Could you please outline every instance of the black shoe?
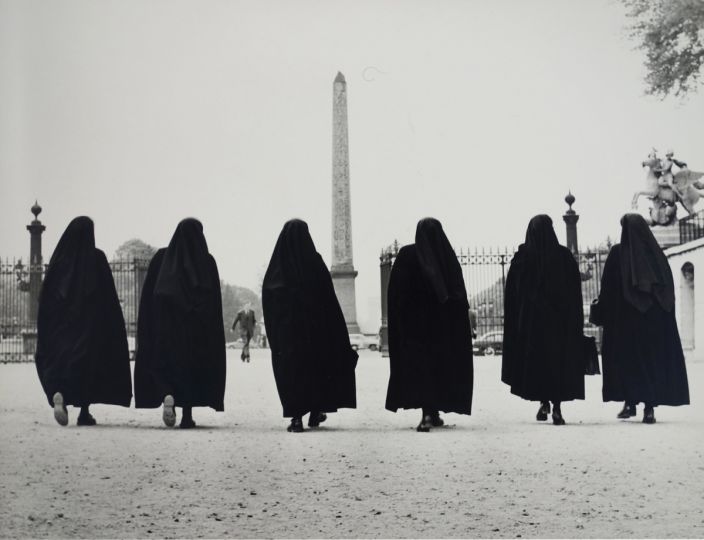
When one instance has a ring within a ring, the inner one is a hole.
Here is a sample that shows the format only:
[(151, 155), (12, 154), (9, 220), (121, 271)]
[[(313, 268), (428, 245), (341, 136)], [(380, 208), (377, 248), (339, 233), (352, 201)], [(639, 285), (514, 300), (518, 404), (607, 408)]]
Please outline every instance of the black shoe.
[(545, 402), (541, 403), (540, 407), (536, 416), (536, 420), (539, 421), (547, 421), (548, 417), (548, 415), (550, 412), (550, 403), (548, 402)]
[(429, 432), (432, 426), (432, 419), (430, 415), (425, 415), (419, 424), (416, 429), (417, 432)]
[(192, 418), (183, 418), (183, 416), (179, 426), (180, 429), (192, 429), (196, 427), (196, 424)]
[(311, 413), (309, 417), (308, 424), (309, 427), (317, 427), (327, 419), (327, 415), (321, 412), (319, 413)]
[(430, 416), (431, 422), (432, 427), (440, 427), (444, 425), (444, 420), (440, 417), (439, 413), (435, 413)]
[(97, 422), (93, 416), (89, 413), (84, 414), (79, 414), (77, 421), (77, 426), (93, 426), (97, 424)]
[(654, 411), (653, 407), (646, 407), (644, 410), (644, 414), (642, 422), (648, 424), (652, 424), (656, 423), (656, 420), (654, 415)]
[(554, 408), (552, 415), (553, 424), (556, 425), (565, 425), (566, 423), (563, 417), (562, 418), (561, 410), (557, 409), (556, 411)]
[(298, 418), (292, 418), (290, 425), (287, 427), (287, 431), (290, 432), (299, 433), (304, 431), (302, 420), (299, 416)]
[(637, 412), (636, 411), (636, 406), (632, 405), (624, 404), (623, 409), (618, 413), (617, 418), (620, 419), (627, 419), (636, 416)]

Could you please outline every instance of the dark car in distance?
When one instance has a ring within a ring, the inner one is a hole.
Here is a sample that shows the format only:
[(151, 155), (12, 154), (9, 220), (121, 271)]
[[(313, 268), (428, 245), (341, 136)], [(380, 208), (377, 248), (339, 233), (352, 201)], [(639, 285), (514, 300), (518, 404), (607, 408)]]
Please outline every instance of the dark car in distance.
[(473, 354), (481, 356), (491, 356), (497, 354), (502, 354), (503, 340), (503, 331), (499, 330), (500, 331), (492, 331), (484, 334), (473, 341)]

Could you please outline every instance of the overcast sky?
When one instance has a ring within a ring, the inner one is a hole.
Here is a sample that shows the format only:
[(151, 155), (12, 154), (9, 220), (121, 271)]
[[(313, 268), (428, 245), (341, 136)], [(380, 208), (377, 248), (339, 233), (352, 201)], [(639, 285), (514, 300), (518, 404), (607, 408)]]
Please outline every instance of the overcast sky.
[(576, 195), (581, 245), (595, 244), (619, 234), (618, 222), (646, 175), (640, 164), (654, 145), (662, 152), (670, 147), (694, 169), (704, 170), (704, 91), (682, 100), (658, 100), (644, 95), (642, 56), (628, 36), (624, 6), (615, 0), (389, 2), (143, 1), (0, 1), (0, 256), (28, 256), (29, 209), (36, 197), (44, 208), (44, 254), (47, 261), (66, 224), (76, 215), (87, 214), (95, 220), (97, 245), (111, 257), (120, 243), (136, 236), (155, 246), (166, 246), (179, 219), (193, 215), (203, 222), (207, 241), (225, 281), (257, 289), (282, 224), (291, 217), (306, 219), (319, 251), (329, 263), (331, 251), (332, 86), (338, 69), (346, 75), (348, 91), (353, 234), (359, 320), (365, 331), (377, 331), (379, 319), (379, 250), (395, 239), (412, 242), (417, 220), (427, 215), (439, 218), (455, 248), (520, 244), (530, 216), (548, 212), (564, 241), (563, 199), (569, 188)]

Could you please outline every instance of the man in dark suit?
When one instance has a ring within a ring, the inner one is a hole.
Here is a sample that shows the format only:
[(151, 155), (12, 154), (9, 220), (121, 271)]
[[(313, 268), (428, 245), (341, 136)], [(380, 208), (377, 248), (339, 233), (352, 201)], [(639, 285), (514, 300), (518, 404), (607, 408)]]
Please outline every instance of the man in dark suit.
[(251, 303), (247, 302), (243, 309), (238, 312), (232, 327), (233, 332), (239, 322), (240, 326), (240, 336), (242, 339), (244, 344), (241, 356), (241, 360), (248, 363), (250, 361), (249, 344), (254, 332), (256, 325), (256, 320), (254, 311), (251, 308)]

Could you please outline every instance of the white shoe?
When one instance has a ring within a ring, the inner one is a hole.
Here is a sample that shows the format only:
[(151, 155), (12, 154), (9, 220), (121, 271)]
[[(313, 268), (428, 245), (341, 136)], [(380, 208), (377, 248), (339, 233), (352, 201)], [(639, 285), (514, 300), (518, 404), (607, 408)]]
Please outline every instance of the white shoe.
[(176, 422), (175, 401), (172, 395), (168, 395), (164, 398), (163, 405), (163, 420), (164, 424), (168, 427), (174, 427)]
[(55, 419), (59, 425), (64, 426), (68, 425), (68, 413), (66, 408), (64, 405), (64, 398), (60, 392), (56, 392), (53, 397), (54, 411), (54, 415)]

